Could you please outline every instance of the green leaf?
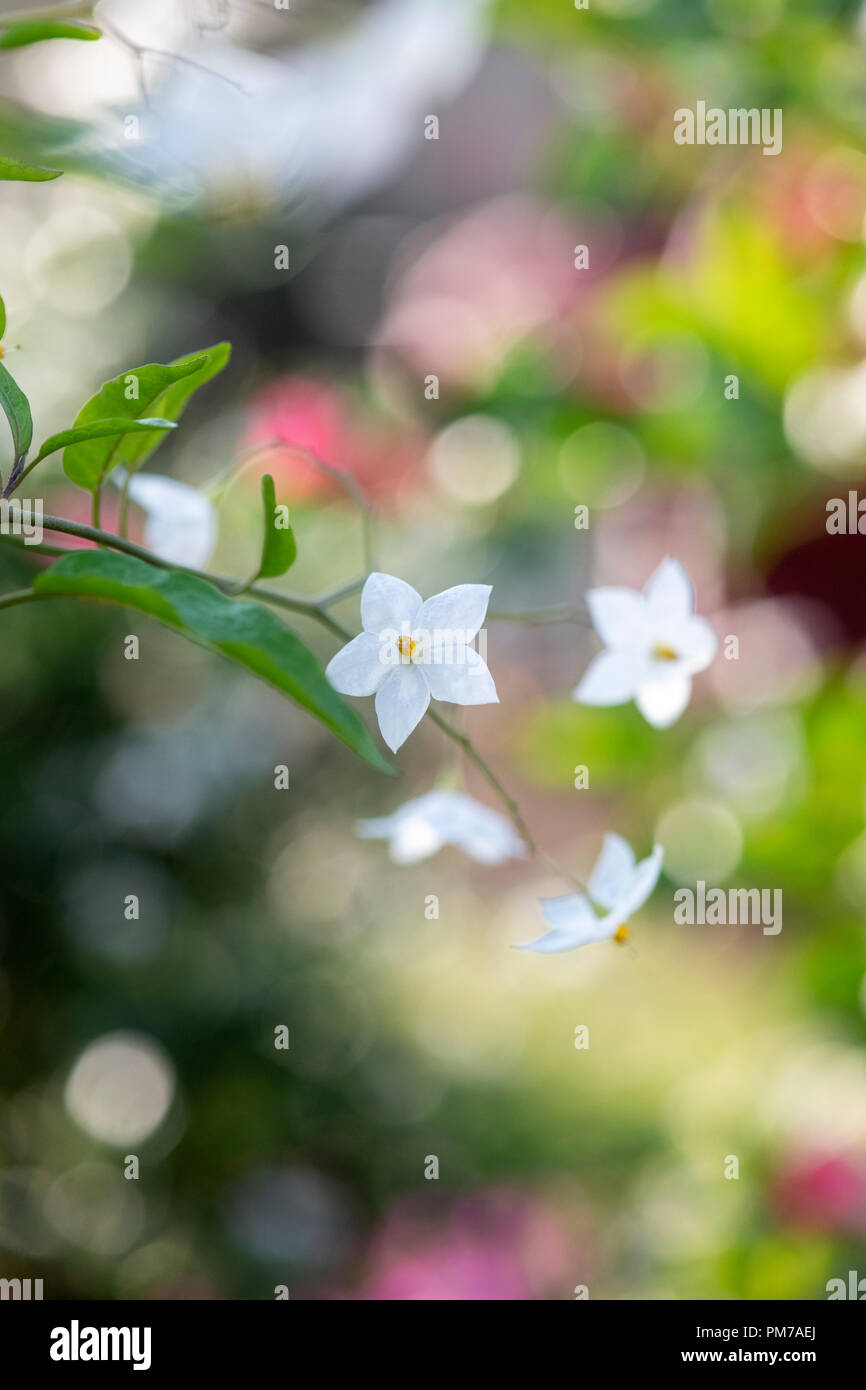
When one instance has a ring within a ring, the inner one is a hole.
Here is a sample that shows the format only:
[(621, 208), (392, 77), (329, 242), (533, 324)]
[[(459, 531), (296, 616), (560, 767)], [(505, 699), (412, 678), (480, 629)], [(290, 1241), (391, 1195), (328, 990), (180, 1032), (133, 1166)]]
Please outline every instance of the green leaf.
[[(186, 355), (168, 364), (175, 369), (194, 366), (194, 370), (182, 374), (154, 403), (154, 411), (163, 418), (177, 422), (192, 395), (225, 368), (231, 355), (231, 343), (222, 342), (193, 354)], [(124, 460), (129, 471), (135, 471), (145, 462), (158, 446), (159, 441), (145, 436), (141, 436), (124, 448)]]
[(27, 164), (11, 158), (0, 156), (0, 180), (31, 181), (49, 181), (61, 176), (62, 170), (53, 170)]
[(51, 39), (95, 40), (101, 38), (101, 31), (94, 26), (64, 23), (42, 20), (25, 20), (11, 24), (0, 32), (0, 49), (12, 49)]
[(98, 598), (124, 605), (151, 616), (203, 646), (222, 653), (296, 701), (315, 716), (360, 757), (379, 770), (394, 771), (379, 752), (365, 725), (330, 685), (314, 654), (271, 610), (258, 603), (230, 599), (205, 580), (179, 571), (157, 568), (137, 559), (105, 550), (81, 550), (64, 557), (35, 579), (34, 586), (38, 593)]
[[(99, 392), (82, 407), (75, 420), (75, 427), (90, 425), (99, 420), (138, 419), (157, 411), (156, 403), (181, 378), (197, 372), (204, 363), (204, 358), (198, 357), (175, 364), (150, 364), (126, 372), (103, 385)], [(66, 447), (62, 467), (71, 481), (90, 490), (96, 489), (110, 470), (121, 461), (129, 467), (129, 456), (125, 447), (121, 452), (121, 437), (91, 438)], [(167, 418), (164, 412), (158, 411), (160, 418)]]
[(159, 417), (133, 420), (113, 419), (98, 420), (89, 425), (80, 426), (65, 430), (45, 440), (33, 462), (33, 466), (52, 453), (64, 447), (93, 439), (129, 434), (156, 429), (175, 429), (176, 423)]
[(261, 561), (255, 578), (273, 578), (285, 574), (295, 561), (297, 554), (297, 545), (291, 526), (278, 526), (277, 508), (273, 478), (266, 473), (261, 480), (261, 486), (264, 517), (264, 531)]
[(33, 427), (29, 403), (25, 395), (6, 368), (0, 362), (0, 403), (9, 423), (13, 441), (14, 453), (14, 461), (13, 466), (18, 464), (25, 458), (31, 444)]
[(4, 301), (0, 297), (0, 339), (2, 339), (6, 329), (6, 313)]
[[(186, 355), (168, 364), (153, 364), (127, 372), (103, 385), (99, 392), (85, 404), (76, 418), (76, 426), (89, 424), (96, 420), (121, 417), (140, 418), (145, 412), (176, 423), (193, 393), (224, 368), (232, 351), (229, 343), (221, 343), (197, 353)], [(144, 433), (111, 442), (87, 442), (69, 447), (64, 456), (63, 467), (68, 477), (80, 486), (94, 490), (113, 467), (122, 462), (131, 473), (141, 466), (159, 445), (162, 435)], [(138, 384), (138, 399), (128, 400), (129, 383), (134, 379)]]

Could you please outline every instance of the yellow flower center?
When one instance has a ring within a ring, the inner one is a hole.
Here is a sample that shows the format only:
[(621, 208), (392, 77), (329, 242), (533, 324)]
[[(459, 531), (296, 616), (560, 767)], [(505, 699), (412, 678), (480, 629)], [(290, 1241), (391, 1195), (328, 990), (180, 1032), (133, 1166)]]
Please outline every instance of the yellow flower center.
[(653, 650), (653, 657), (658, 660), (667, 661), (673, 661), (678, 659), (678, 654), (675, 649), (665, 643), (660, 643), (655, 646)]
[(627, 924), (622, 924), (614, 934), (613, 939), (617, 944), (625, 944), (629, 939), (630, 935), (630, 931)]
[(396, 645), (401, 657), (404, 661), (411, 661), (417, 649), (417, 644), (410, 636), (402, 636), (397, 641)]

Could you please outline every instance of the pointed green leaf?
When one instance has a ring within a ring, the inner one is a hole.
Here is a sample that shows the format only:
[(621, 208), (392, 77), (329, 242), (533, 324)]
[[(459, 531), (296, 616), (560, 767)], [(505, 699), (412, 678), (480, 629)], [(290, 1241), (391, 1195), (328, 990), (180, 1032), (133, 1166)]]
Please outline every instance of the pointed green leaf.
[(61, 176), (63, 171), (53, 170), (31, 165), (11, 158), (0, 156), (0, 180), (15, 181), (49, 181)]
[(360, 757), (379, 770), (394, 771), (379, 752), (365, 725), (331, 686), (313, 653), (271, 610), (258, 603), (232, 600), (206, 581), (180, 571), (157, 568), (137, 559), (105, 550), (81, 550), (62, 558), (33, 582), (39, 593), (99, 598), (124, 605), (151, 616), (202, 646), (222, 653), (296, 701), (315, 716)]
[[(192, 395), (225, 368), (230, 358), (231, 344), (226, 341), (174, 360), (169, 366), (177, 369), (195, 364), (194, 370), (182, 374), (154, 403), (154, 412), (163, 418), (178, 421)], [(148, 459), (159, 443), (157, 439), (141, 436), (134, 441), (129, 441), (124, 447), (124, 460), (129, 471), (135, 471)]]
[(0, 403), (9, 423), (13, 441), (14, 455), (13, 466), (19, 464), (26, 456), (31, 444), (33, 427), (29, 403), (25, 395), (6, 368), (0, 362)]
[(89, 425), (74, 427), (47, 438), (41, 446), (33, 464), (39, 463), (50, 454), (70, 445), (94, 439), (119, 436), (157, 429), (163, 430), (176, 428), (176, 423), (159, 417), (133, 420), (113, 419), (98, 420)]
[[(99, 392), (84, 405), (76, 417), (75, 427), (89, 425), (99, 420), (124, 418), (133, 419), (148, 417), (154, 412), (164, 419), (169, 417), (155, 405), (177, 381), (198, 371), (204, 364), (205, 358), (197, 357), (173, 364), (149, 364), (126, 372), (103, 385)], [(63, 468), (70, 480), (87, 489), (94, 490), (113, 467), (121, 462), (129, 466), (129, 455), (122, 436), (93, 438), (68, 446), (64, 453)], [(161, 433), (153, 440), (153, 448), (162, 437)]]
[(261, 480), (264, 528), (261, 562), (256, 578), (273, 578), (285, 574), (295, 561), (297, 554), (297, 545), (291, 525), (282, 525), (284, 509), (277, 510), (273, 478), (266, 473)]
[(101, 38), (101, 31), (94, 26), (64, 23), (45, 20), (23, 20), (10, 24), (0, 32), (0, 49), (12, 49), (51, 39), (95, 40)]
[[(98, 419), (153, 415), (176, 423), (192, 394), (224, 368), (230, 356), (231, 344), (221, 343), (200, 352), (186, 355), (168, 364), (153, 364), (126, 372), (104, 385), (97, 394), (86, 403), (76, 418), (75, 426), (89, 424)], [(162, 438), (161, 434), (141, 432), (134, 438), (128, 435), (121, 440), (85, 443), (68, 447), (64, 456), (63, 467), (68, 477), (82, 487), (93, 490), (117, 464), (122, 463), (131, 473), (140, 467), (155, 450)], [(132, 384), (137, 384), (138, 397), (129, 399)]]
[(0, 297), (0, 339), (2, 339), (6, 329), (6, 313), (4, 301)]

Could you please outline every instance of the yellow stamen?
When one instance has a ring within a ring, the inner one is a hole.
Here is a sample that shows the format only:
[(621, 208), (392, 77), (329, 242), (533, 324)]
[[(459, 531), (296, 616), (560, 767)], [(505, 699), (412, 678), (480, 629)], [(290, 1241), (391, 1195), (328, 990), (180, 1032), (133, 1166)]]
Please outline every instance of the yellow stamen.
[(668, 645), (662, 643), (655, 646), (653, 650), (654, 659), (666, 661), (678, 660), (678, 654), (673, 648)]
[(396, 645), (401, 657), (404, 661), (411, 661), (414, 654), (417, 649), (417, 645), (411, 637), (407, 636), (402, 636), (397, 641)]
[(625, 944), (628, 940), (630, 936), (630, 931), (627, 924), (622, 924), (614, 934), (613, 939), (617, 944)]

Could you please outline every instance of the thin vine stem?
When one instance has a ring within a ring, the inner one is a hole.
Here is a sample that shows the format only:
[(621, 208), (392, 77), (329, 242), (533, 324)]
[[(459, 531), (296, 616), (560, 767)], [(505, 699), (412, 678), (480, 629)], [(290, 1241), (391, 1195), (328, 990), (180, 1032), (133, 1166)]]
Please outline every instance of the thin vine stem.
[(52, 593), (41, 593), (33, 589), (14, 591), (4, 595), (0, 595), (0, 608), (8, 608), (19, 605), (59, 596)]
[(120, 536), (124, 538), (128, 537), (128, 519), (129, 511), (131, 474), (127, 471), (124, 478), (122, 486), (120, 504), (119, 522), (118, 523)]
[(532, 854), (538, 854), (538, 847), (521, 814), (516, 802), (507, 792), (495, 774), (478, 752), (468, 735), (464, 733), (454, 724), (432, 708), (428, 708), (427, 715), (447, 736), (460, 746), (466, 756), (480, 771), (505, 807), (513, 823)]
[[(10, 494), (13, 490), (17, 490), (28, 475), (38, 464), (45, 461), (37, 456), (18, 473), (17, 477), (13, 474), (10, 478), (5, 491), (4, 495)], [(14, 481), (14, 489), (12, 485)]]
[[(152, 552), (127, 539), (93, 526), (47, 515), (42, 518), (42, 529), (67, 534), (128, 555), (163, 570), (175, 570), (196, 577), (212, 584), (229, 596), (237, 584), (236, 580), (188, 567), (175, 565), (163, 560)], [(253, 585), (246, 591), (249, 595), (311, 618), (328, 628), (334, 635), (347, 638), (351, 635), (329, 615), (322, 604), (316, 600), (307, 600), (286, 595), (262, 586)], [(46, 547), (43, 553), (58, 553), (58, 547)], [(1, 536), (0, 540), (12, 540), (19, 544), (17, 538)], [(26, 547), (39, 553), (42, 546)]]

